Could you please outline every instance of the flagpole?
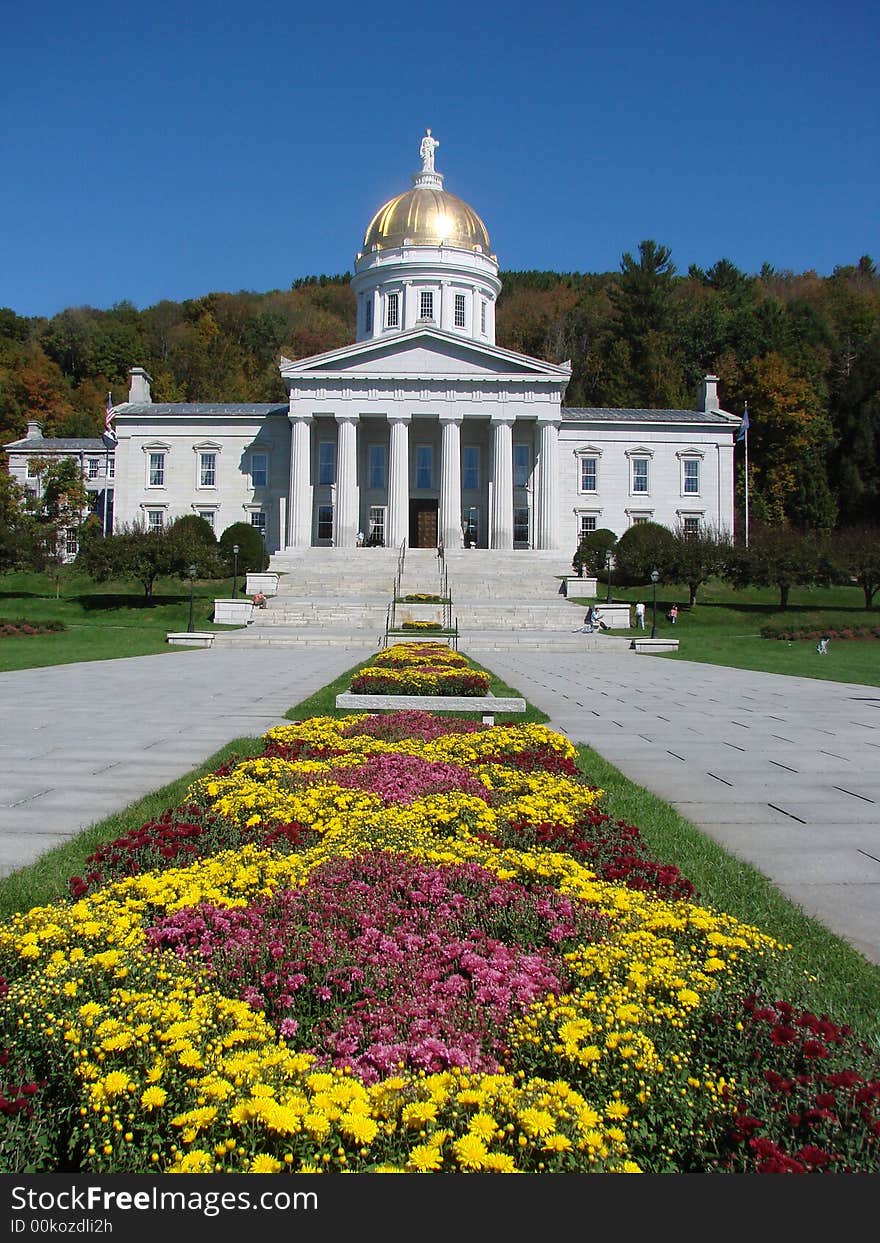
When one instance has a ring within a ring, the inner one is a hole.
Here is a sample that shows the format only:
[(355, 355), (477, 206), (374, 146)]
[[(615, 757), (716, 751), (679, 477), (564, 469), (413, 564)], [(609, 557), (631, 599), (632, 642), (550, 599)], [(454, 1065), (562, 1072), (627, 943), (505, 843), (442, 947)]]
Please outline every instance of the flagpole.
[(745, 428), (744, 439), (745, 461), (745, 487), (744, 491), (745, 511), (745, 547), (748, 548), (749, 544), (749, 471), (748, 438), (749, 423), (748, 416), (748, 403), (744, 402), (744, 422)]

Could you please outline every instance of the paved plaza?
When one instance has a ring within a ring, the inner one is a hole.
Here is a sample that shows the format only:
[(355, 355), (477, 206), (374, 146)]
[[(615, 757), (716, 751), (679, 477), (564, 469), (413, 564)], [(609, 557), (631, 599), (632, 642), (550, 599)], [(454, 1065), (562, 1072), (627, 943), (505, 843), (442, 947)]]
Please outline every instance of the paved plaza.
[[(618, 652), (511, 651), (480, 654), (480, 661), (550, 716), (552, 727), (590, 746), (634, 781), (668, 802), (711, 837), (770, 877), (783, 893), (874, 962), (880, 964), (880, 688), (766, 674)], [(0, 674), (0, 875), (9, 873), (80, 830), (190, 770), (236, 736), (257, 735), (281, 720), (289, 708), (371, 654), (372, 647), (211, 649)]]

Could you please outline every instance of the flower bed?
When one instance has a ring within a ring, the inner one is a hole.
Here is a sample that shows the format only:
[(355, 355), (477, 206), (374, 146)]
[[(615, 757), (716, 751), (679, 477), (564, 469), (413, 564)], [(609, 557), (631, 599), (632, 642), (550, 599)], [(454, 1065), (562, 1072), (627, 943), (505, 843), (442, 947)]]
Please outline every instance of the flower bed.
[(850, 639), (880, 639), (880, 625), (857, 624), (850, 626), (836, 625), (824, 628), (785, 625), (781, 624), (769, 624), (762, 627), (760, 633), (762, 638), (777, 639), (793, 641), (802, 640), (817, 641), (822, 638), (845, 640)]
[(11, 637), (27, 637), (64, 632), (67, 628), (62, 621), (52, 620), (41, 622), (32, 622), (22, 619), (0, 619), (0, 638)]
[(4, 1168), (101, 1172), (347, 1172), (834, 1171), (879, 1169), (880, 1084), (870, 1054), (833, 1021), (759, 995), (767, 965), (785, 950), (764, 934), (700, 903), (685, 876), (653, 859), (635, 828), (602, 813), (602, 794), (580, 776), (571, 742), (541, 725), (496, 727), (403, 712), (289, 723), (268, 731), (261, 756), (228, 765), (192, 786), (180, 808), (96, 853), (88, 875), (71, 879), (71, 901), (34, 909), (1, 927)]
[(405, 621), (401, 623), (400, 629), (407, 631), (438, 631), (443, 629), (442, 623), (437, 621)]
[(470, 668), (466, 658), (443, 644), (412, 645), (403, 643), (385, 649), (377, 655), (372, 664), (361, 670), (351, 681), (350, 690), (353, 694), (443, 696), (485, 696), (488, 692), (491, 680), (488, 674)]
[(431, 593), (411, 593), (399, 598), (401, 602), (408, 603), (442, 603), (443, 599), (440, 595)]

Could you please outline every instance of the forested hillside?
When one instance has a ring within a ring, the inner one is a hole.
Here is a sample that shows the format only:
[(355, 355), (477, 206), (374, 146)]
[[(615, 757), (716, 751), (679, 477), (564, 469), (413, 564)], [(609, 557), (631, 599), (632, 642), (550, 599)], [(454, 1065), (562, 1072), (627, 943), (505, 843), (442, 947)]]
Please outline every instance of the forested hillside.
[[(572, 360), (573, 374), (566, 401), (569, 406), (693, 406), (702, 375), (717, 372), (722, 407), (737, 414), (750, 404), (751, 511), (757, 519), (815, 529), (876, 519), (880, 510), (880, 276), (868, 255), (826, 277), (764, 268), (756, 276), (743, 273), (724, 258), (706, 271), (694, 267), (678, 275), (667, 247), (646, 240), (611, 273), (501, 272), (504, 284), (497, 312), (497, 344), (554, 361)], [(155, 400), (273, 401), (285, 398), (277, 367), (277, 356), (300, 357), (353, 342), (355, 305), (347, 274), (297, 280), (289, 290), (211, 294), (179, 303), (164, 301), (141, 311), (127, 301), (107, 310), (73, 307), (49, 319), (19, 317), (12, 309), (0, 309), (0, 445), (24, 434), (27, 417), (40, 417), (47, 435), (92, 435), (100, 430), (108, 390), (116, 403), (126, 400), (128, 367), (142, 364), (152, 376)]]

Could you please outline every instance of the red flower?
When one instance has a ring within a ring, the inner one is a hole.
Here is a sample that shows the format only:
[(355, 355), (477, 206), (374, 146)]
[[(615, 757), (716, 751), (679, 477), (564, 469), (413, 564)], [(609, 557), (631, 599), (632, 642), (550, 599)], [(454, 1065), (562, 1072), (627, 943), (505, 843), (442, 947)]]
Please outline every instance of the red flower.
[(797, 1034), (793, 1028), (780, 1024), (771, 1029), (771, 1040), (774, 1045), (781, 1046), (788, 1045), (797, 1039)]
[(825, 1046), (817, 1041), (809, 1040), (804, 1042), (802, 1049), (804, 1056), (808, 1058), (824, 1058), (828, 1056), (828, 1052)]

